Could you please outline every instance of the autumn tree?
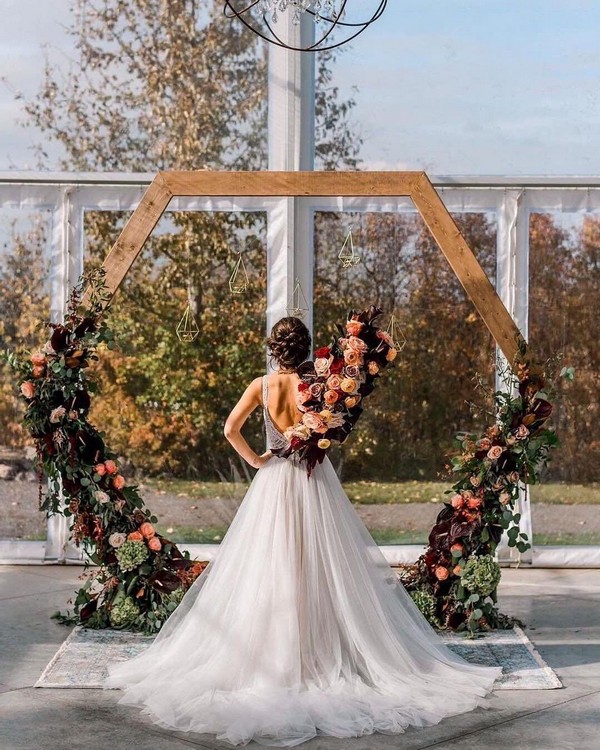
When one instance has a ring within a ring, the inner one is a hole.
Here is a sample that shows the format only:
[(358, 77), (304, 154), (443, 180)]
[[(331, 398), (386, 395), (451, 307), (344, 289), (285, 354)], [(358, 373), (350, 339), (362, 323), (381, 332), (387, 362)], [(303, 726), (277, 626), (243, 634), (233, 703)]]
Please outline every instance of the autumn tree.
[[(63, 145), (59, 168), (70, 170), (151, 172), (172, 169), (257, 169), (266, 168), (267, 49), (257, 37), (223, 15), (221, 2), (210, 2), (203, 8), (194, 0), (102, 0), (76, 0), (69, 32), (75, 40), (75, 55), (67, 69), (48, 61), (38, 96), (22, 103), (31, 123), (48, 139)], [(264, 213), (182, 212), (166, 216), (127, 276), (112, 311), (121, 349), (105, 357), (99, 375), (106, 398), (96, 404), (95, 419), (106, 427), (111, 443), (147, 471), (212, 476), (215, 471), (227, 475), (231, 452), (222, 439), (222, 425), (244, 382), (264, 371), (265, 291), (265, 217)], [(342, 100), (330, 74), (334, 59), (330, 52), (319, 56), (316, 100), (317, 161), (324, 168), (356, 168), (360, 140), (351, 128), (352, 100)], [(111, 213), (87, 213), (86, 263), (101, 263), (126, 217)], [(238, 252), (243, 251), (251, 283), (245, 295), (232, 296), (227, 283)], [(200, 333), (193, 345), (181, 344), (174, 331), (189, 299)], [(39, 164), (47, 168), (47, 153), (38, 148)], [(259, 422), (254, 422), (255, 439), (260, 443)]]

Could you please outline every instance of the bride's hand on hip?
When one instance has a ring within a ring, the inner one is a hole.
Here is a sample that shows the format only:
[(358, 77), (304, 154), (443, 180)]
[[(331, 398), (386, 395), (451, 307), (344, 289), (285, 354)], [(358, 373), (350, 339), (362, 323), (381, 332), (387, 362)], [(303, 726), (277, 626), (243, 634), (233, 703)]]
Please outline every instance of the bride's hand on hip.
[(256, 457), (254, 464), (253, 464), (255, 468), (259, 469), (267, 463), (267, 462), (273, 455), (270, 450), (268, 450), (261, 455)]

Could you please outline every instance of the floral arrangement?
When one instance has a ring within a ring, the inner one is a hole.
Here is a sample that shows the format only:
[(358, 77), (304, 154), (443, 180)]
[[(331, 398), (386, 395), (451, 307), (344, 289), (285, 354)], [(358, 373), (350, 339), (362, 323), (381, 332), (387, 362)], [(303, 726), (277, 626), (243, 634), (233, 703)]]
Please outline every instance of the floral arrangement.
[[(76, 595), (73, 615), (57, 613), (53, 616), (65, 623), (79, 623), (92, 627), (125, 627), (150, 633), (158, 631), (185, 591), (202, 571), (204, 564), (191, 561), (188, 553), (182, 554), (174, 543), (157, 533), (153, 525), (157, 520), (145, 507), (137, 486), (128, 484), (120, 469), (117, 458), (104, 443), (103, 436), (87, 419), (94, 384), (86, 376), (86, 368), (96, 359), (99, 345), (114, 348), (113, 336), (103, 317), (108, 299), (102, 269), (83, 276), (71, 294), (63, 324), (49, 324), (52, 333), (42, 349), (22, 357), (10, 352), (4, 356), (19, 375), (18, 388), (26, 406), (24, 423), (36, 444), (39, 484), (39, 506), (48, 516), (59, 513), (73, 518), (71, 534), (75, 543), (82, 546), (88, 556), (84, 573), (85, 582)], [(80, 311), (82, 290), (86, 287), (89, 301), (85, 310)], [(86, 569), (93, 563), (101, 568), (90, 576)], [(46, 493), (41, 492), (44, 475), (48, 480)]]
[(341, 336), (335, 337), (331, 345), (318, 349), (315, 353), (315, 361), (301, 368), (297, 399), (298, 409), (303, 413), (302, 420), (286, 430), (284, 434), (290, 443), (290, 447), (272, 451), (285, 457), (295, 453), (305, 462), (309, 477), (316, 464), (322, 462), (333, 443), (342, 444), (348, 436), (362, 413), (362, 400), (374, 390), (374, 382), (384, 368), (397, 357), (397, 351), (389, 334), (378, 327), (374, 322), (382, 313), (382, 309), (372, 306), (359, 313), (350, 310), (345, 326), (337, 325)]
[[(480, 435), (461, 433), (457, 438), (461, 451), (452, 458), (448, 468), (455, 479), (450, 498), (438, 515), (430, 534), (428, 547), (416, 564), (405, 568), (399, 577), (410, 592), (420, 591), (435, 597), (436, 607), (432, 614), (430, 602), (422, 610), (433, 625), (441, 623), (446, 627), (473, 631), (506, 625), (508, 619), (498, 612), (496, 592), (500, 577), (500, 569), (493, 556), (503, 532), (507, 532), (508, 545), (516, 547), (523, 554), (530, 546), (529, 538), (519, 528), (520, 515), (515, 509), (521, 486), (539, 482), (540, 472), (550, 458), (550, 451), (559, 444), (556, 434), (544, 425), (553, 411), (549, 399), (552, 392), (548, 372), (554, 363), (550, 359), (543, 368), (531, 360), (523, 343), (520, 349), (515, 375), (503, 374), (509, 385), (507, 390), (493, 392), (496, 422)], [(571, 380), (574, 376), (574, 369), (564, 367), (559, 375)]]

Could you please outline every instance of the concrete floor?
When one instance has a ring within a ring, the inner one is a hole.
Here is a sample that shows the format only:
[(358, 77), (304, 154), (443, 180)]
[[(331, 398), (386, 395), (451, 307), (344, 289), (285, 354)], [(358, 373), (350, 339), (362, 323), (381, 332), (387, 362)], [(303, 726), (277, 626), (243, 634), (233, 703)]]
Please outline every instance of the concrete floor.
[[(501, 609), (524, 620), (528, 633), (542, 655), (563, 681), (564, 690), (496, 691), (488, 710), (477, 709), (469, 714), (448, 718), (433, 728), (409, 729), (404, 735), (388, 736), (377, 734), (351, 740), (319, 738), (301, 745), (303, 750), (376, 750), (385, 748), (474, 750), (485, 747), (501, 750), (600, 750), (600, 570), (504, 569), (501, 587)], [(0, 566), (0, 750), (103, 750), (107, 749), (172, 750), (194, 747), (212, 749), (233, 747), (208, 735), (193, 735), (163, 730), (133, 708), (115, 705), (120, 691), (53, 689), (36, 689), (32, 686), (69, 631), (49, 617), (56, 609), (66, 609), (66, 601), (78, 586), (79, 566)]]

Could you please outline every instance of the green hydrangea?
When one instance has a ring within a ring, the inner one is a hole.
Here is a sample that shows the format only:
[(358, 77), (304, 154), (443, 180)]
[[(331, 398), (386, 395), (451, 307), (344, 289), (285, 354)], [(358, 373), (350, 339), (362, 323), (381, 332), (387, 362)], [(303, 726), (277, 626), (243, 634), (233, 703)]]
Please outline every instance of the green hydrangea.
[(482, 556), (469, 558), (463, 568), (461, 575), (461, 580), (462, 584), (469, 592), (483, 596), (487, 596), (493, 592), (497, 587), (500, 581), (501, 575), (501, 571), (498, 563), (494, 560), (493, 556), (488, 554)]
[(410, 594), (413, 600), (421, 612), (425, 617), (429, 623), (435, 626), (439, 626), (439, 621), (436, 612), (436, 598), (429, 592), (422, 589), (418, 589), (410, 592)]
[(130, 624), (140, 613), (140, 609), (134, 600), (130, 597), (119, 597), (114, 600), (109, 614), (110, 623), (113, 628), (123, 628)]
[(115, 551), (120, 569), (124, 572), (133, 570), (143, 563), (148, 557), (149, 551), (144, 541), (128, 540)]

